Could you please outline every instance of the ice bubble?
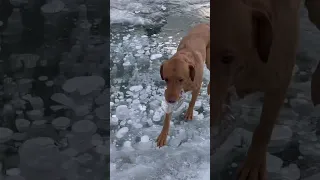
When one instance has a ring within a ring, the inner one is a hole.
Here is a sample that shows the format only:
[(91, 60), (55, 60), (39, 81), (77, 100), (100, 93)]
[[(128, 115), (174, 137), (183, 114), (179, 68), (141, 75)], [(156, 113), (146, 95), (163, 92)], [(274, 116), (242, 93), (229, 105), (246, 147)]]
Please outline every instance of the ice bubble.
[(130, 66), (132, 64), (128, 61), (126, 62), (125, 63), (124, 61), (123, 66)]
[(71, 108), (75, 107), (75, 103), (71, 98), (66, 96), (65, 94), (60, 93), (56, 93), (51, 96), (51, 100), (55, 101), (56, 102), (64, 105)]
[(144, 142), (149, 142), (149, 137), (146, 135), (145, 135), (141, 137), (141, 142), (146, 143)]
[(194, 109), (197, 110), (202, 106), (202, 102), (200, 101), (196, 101)]
[(110, 123), (112, 125), (118, 125), (119, 119), (115, 116), (117, 115), (112, 115)]
[(77, 122), (72, 125), (72, 131), (76, 133), (84, 133), (93, 134), (97, 131), (97, 127), (96, 124), (91, 121), (87, 120), (81, 120)]
[(10, 176), (16, 176), (20, 175), (20, 169), (18, 168), (10, 168), (12, 169), (7, 169), (6, 172), (7, 175)]
[(52, 122), (53, 127), (57, 129), (58, 130), (63, 130), (67, 129), (70, 125), (71, 121), (69, 118), (65, 117), (59, 117), (55, 119)]
[(37, 121), (33, 121), (31, 127), (32, 128), (37, 128), (38, 129), (47, 127), (46, 126), (47, 120), (39, 120)]
[(30, 126), (31, 123), (29, 123), (31, 122), (25, 119), (17, 119), (15, 122), (16, 127), (19, 132), (26, 132)]
[(116, 115), (118, 119), (122, 120), (126, 120), (129, 116), (129, 110), (127, 106), (125, 105), (119, 105), (116, 109)]
[(203, 113), (201, 113), (195, 118), (198, 120), (203, 120), (204, 118), (204, 117)]
[(296, 164), (290, 164), (289, 166), (282, 169), (281, 170), (281, 175), (283, 178), (281, 179), (285, 179), (296, 180), (300, 179), (300, 170)]
[(143, 88), (143, 86), (141, 85), (136, 85), (138, 86), (133, 86), (128, 89), (133, 92), (138, 92), (142, 90)]
[(27, 113), (27, 115), (30, 119), (35, 121), (36, 120), (41, 120), (43, 118), (43, 114), (42, 110), (37, 110), (39, 109), (35, 110), (27, 111), (26, 115)]
[(46, 83), (46, 86), (50, 87), (54, 85), (54, 82), (52, 81), (46, 81), (45, 85)]
[(135, 105), (139, 105), (140, 104), (140, 100), (136, 99), (132, 101), (132, 104)]
[(42, 109), (44, 104), (44, 103), (41, 97), (30, 97), (25, 100), (28, 100), (33, 108), (34, 109)]
[(126, 121), (124, 120), (120, 122), (120, 125), (123, 126), (126, 124)]
[(139, 123), (135, 123), (133, 126), (134, 128), (139, 129), (143, 127), (143, 125)]
[(13, 134), (12, 139), (12, 140), (19, 141), (23, 141), (27, 139), (28, 137), (27, 133), (19, 133), (17, 132)]
[(160, 109), (159, 111), (159, 109), (157, 110), (156, 111), (153, 116), (152, 120), (156, 122), (160, 121), (162, 117), (165, 113)]
[[(32, 168), (39, 170), (44, 170), (42, 171), (51, 170), (56, 171), (56, 167), (58, 167), (62, 160), (58, 148), (55, 144), (55, 142), (53, 139), (46, 137), (38, 137), (36, 138), (30, 139), (24, 142), (22, 146), (20, 147), (19, 151), (20, 159), (21, 157), (20, 162), (24, 164), (24, 165), (20, 166), (22, 174), (31, 168)], [(30, 168), (25, 167), (26, 164)], [(50, 156), (46, 155), (50, 154)]]
[(79, 95), (85, 95), (89, 94), (94, 91), (97, 90), (101, 89), (105, 84), (105, 80), (102, 77), (98, 76), (82, 76), (78, 77), (75, 77), (70, 79), (66, 81), (62, 87), (62, 89), (66, 92), (71, 93), (77, 91), (81, 94)]
[(287, 144), (289, 141), (290, 143), (293, 134), (292, 129), (291, 131), (290, 127), (281, 125), (276, 125), (273, 130), (269, 146), (270, 147), (274, 149), (280, 150), (284, 148)]
[(279, 172), (283, 164), (283, 161), (279, 158), (268, 153), (267, 156), (267, 171), (270, 173), (274, 173)]
[(133, 151), (134, 150), (132, 146), (130, 141), (125, 141), (123, 145), (123, 150), (126, 151)]
[(146, 135), (145, 135), (141, 137), (141, 141), (138, 143), (137, 144), (137, 148), (141, 150), (147, 150), (151, 148), (152, 146), (152, 142), (150, 141), (148, 136)]
[(120, 139), (121, 138), (122, 138), (128, 133), (129, 129), (128, 127), (122, 127), (121, 130), (120, 128), (116, 134), (116, 137)]
[(48, 79), (48, 77), (46, 76), (39, 76), (38, 79), (40, 81), (47, 81)]
[(140, 111), (146, 111), (146, 106), (144, 105), (140, 105), (139, 107)]
[(154, 60), (162, 57), (164, 55), (160, 54), (152, 54), (150, 57), (151, 60)]
[(315, 144), (314, 142), (310, 143), (305, 143), (301, 142), (299, 146), (299, 150), (302, 155), (307, 156), (314, 158), (319, 158), (320, 156), (320, 149), (319, 145)]
[(10, 129), (2, 127), (0, 127), (0, 135), (1, 133), (0, 139), (0, 143), (4, 143), (10, 140), (13, 134), (13, 131)]

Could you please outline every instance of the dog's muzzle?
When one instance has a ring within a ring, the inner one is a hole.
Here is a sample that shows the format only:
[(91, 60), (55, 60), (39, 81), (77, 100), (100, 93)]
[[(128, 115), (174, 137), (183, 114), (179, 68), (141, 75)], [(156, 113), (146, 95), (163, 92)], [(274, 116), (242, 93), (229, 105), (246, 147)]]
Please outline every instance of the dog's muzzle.
[(184, 91), (181, 91), (180, 94), (179, 100), (177, 102), (173, 103), (168, 103), (166, 100), (162, 101), (162, 102), (161, 106), (165, 113), (170, 113), (174, 111), (180, 107), (181, 107), (181, 106), (183, 103), (186, 97), (186, 95)]

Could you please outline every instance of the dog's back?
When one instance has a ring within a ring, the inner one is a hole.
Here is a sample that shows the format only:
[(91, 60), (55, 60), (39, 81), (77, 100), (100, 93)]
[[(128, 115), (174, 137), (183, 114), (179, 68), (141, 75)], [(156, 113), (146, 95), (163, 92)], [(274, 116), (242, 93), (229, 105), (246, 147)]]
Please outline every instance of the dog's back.
[[(198, 51), (201, 54), (206, 54), (206, 49), (210, 47), (210, 25), (205, 23), (203, 23), (195, 26), (191, 29), (185, 37), (181, 40), (177, 50), (178, 51), (183, 49), (186, 48), (190, 49), (194, 51)], [(202, 60), (204, 61), (206, 57), (202, 57), (204, 58), (200, 60)]]

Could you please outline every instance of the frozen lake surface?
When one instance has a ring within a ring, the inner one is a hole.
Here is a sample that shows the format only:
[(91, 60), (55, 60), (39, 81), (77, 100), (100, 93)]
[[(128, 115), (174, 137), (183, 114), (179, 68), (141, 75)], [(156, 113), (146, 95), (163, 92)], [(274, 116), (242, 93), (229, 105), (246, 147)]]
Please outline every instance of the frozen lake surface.
[[(187, 107), (184, 106), (175, 113), (170, 131), (168, 146), (159, 149), (155, 147), (155, 140), (160, 133), (164, 113), (161, 109), (161, 101), (163, 100), (164, 84), (161, 80), (159, 73), (160, 64), (174, 53), (179, 41), (191, 26), (200, 22), (207, 22), (209, 16), (209, 1), (159, 1), (155, 3), (146, 1), (111, 1), (111, 125), (111, 179), (199, 179), (210, 179), (210, 154), (209, 103), (205, 90), (209, 77), (210, 72), (206, 71), (203, 88), (197, 102), (196, 113), (194, 120), (190, 122), (184, 122), (183, 115)], [(301, 9), (301, 44), (298, 54), (298, 58), (293, 80), (287, 96), (286, 102), (271, 140), (268, 158), (268, 172), (270, 179), (287, 179), (294, 180), (303, 179), (320, 172), (319, 145), (319, 107), (314, 109), (310, 101), (310, 75), (319, 57), (319, 52), (315, 48), (315, 44), (319, 45), (320, 33), (309, 21), (306, 16), (306, 9)], [(232, 110), (236, 119), (236, 127), (221, 147), (218, 148), (213, 156), (213, 163), (214, 179), (231, 179), (236, 169), (243, 160), (247, 148), (251, 140), (253, 129), (258, 123), (263, 99), (260, 94), (255, 94), (243, 100), (233, 103)]]
[(174, 114), (168, 140), (168, 146), (161, 148), (156, 148), (155, 140), (161, 131), (164, 112), (161, 108), (164, 90), (164, 82), (160, 79), (159, 68), (162, 62), (174, 54), (179, 41), (191, 26), (202, 21), (207, 21), (205, 16), (209, 15), (209, 1), (156, 1), (111, 1), (111, 77), (111, 133), (110, 137), (111, 147), (110, 157), (111, 165), (110, 170), (112, 180), (146, 179), (144, 180), (166, 180), (187, 180), (210, 179), (210, 147), (209, 110), (209, 98), (206, 92), (206, 85), (210, 76), (207, 70), (201, 94), (198, 99), (195, 110), (195, 119), (191, 122), (184, 122), (183, 116), (189, 101), (185, 102)]

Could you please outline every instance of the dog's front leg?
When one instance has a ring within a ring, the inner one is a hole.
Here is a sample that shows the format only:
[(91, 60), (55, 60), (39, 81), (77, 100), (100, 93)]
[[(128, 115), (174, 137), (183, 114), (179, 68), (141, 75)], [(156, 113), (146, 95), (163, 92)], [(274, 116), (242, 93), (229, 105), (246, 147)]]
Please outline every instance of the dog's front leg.
[(169, 132), (170, 126), (170, 122), (172, 114), (173, 113), (166, 113), (164, 122), (162, 130), (160, 134), (157, 139), (157, 145), (159, 148), (165, 145), (166, 145), (167, 137)]
[(274, 92), (266, 92), (265, 95), (262, 113), (261, 112), (260, 122), (253, 135), (252, 142), (247, 154), (247, 157), (243, 165), (239, 169), (238, 173), (239, 180), (245, 180), (249, 179), (260, 180), (266, 180), (266, 159), (267, 147), (271, 137), (272, 132), (281, 108), (283, 104), (285, 97), (285, 92), (286, 88), (282, 88), (284, 89)]
[(195, 104), (195, 103), (200, 92), (200, 88), (196, 88), (198, 89), (192, 91), (192, 97), (187, 110), (185, 115), (185, 119), (188, 120), (192, 120), (193, 118), (193, 111)]

